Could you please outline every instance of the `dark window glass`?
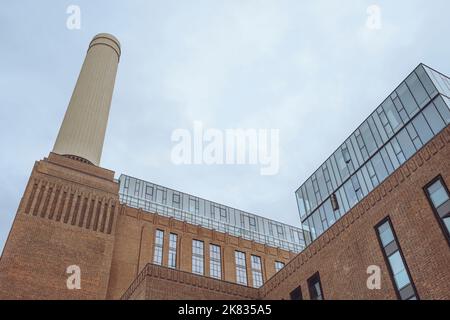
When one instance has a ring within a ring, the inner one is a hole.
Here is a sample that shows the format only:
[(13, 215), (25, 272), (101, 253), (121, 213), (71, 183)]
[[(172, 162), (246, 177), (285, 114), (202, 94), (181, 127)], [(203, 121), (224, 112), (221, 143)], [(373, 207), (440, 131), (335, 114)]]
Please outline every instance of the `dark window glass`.
[(299, 286), (290, 293), (290, 299), (293, 300), (303, 300), (302, 295), (301, 287)]
[(319, 273), (317, 273), (307, 280), (310, 297), (311, 300), (324, 300), (324, 298), (321, 284), (320, 277)]

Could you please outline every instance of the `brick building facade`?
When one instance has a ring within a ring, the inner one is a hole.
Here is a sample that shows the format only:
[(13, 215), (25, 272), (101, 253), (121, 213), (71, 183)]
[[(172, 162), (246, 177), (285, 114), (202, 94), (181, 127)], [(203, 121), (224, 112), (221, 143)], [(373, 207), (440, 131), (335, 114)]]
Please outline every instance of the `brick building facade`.
[[(114, 172), (94, 165), (100, 159), (102, 140), (93, 147), (85, 141), (75, 141), (69, 130), (77, 130), (77, 99), (72, 99), (70, 107), (72, 114), (58, 140), (58, 148), (68, 153), (51, 152), (48, 157), (35, 163), (0, 260), (0, 299), (270, 299), (450, 299), (450, 260), (448, 224), (450, 172), (450, 110), (436, 108), (440, 113), (441, 128), (390, 174), (332, 223), (319, 231), (317, 223), (302, 216), (306, 224), (304, 235), (309, 246), (296, 253), (263, 242), (269, 235), (256, 240), (219, 231), (172, 216), (128, 204), (120, 198), (120, 182), (114, 179)], [(89, 82), (92, 71), (114, 78), (121, 47), (116, 38), (103, 34), (95, 37), (88, 51), (89, 63), (83, 66), (81, 81)], [(81, 289), (67, 289), (68, 267), (79, 266), (81, 273)], [(96, 95), (86, 86), (77, 84), (75, 97), (83, 93), (84, 100), (95, 104)], [(446, 93), (439, 91), (420, 107), (425, 110), (438, 99), (450, 101)], [(370, 288), (370, 270), (380, 271), (380, 288)], [(102, 72), (102, 68), (114, 69), (113, 73)], [(109, 110), (105, 99), (99, 105)], [(104, 53), (107, 57), (107, 65), (102, 62)], [(440, 187), (432, 194), (437, 181)], [(95, 128), (90, 127), (90, 134), (95, 134)], [(102, 118), (108, 111), (101, 110)], [(112, 90), (110, 77), (108, 89)], [(322, 214), (324, 226), (327, 219)]]

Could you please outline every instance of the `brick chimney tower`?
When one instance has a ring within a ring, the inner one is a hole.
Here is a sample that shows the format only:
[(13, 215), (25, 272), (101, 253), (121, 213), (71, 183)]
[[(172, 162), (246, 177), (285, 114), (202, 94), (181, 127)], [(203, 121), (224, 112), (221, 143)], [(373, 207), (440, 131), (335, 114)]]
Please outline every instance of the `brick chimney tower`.
[(101, 157), (112, 97), (117, 70), (121, 52), (119, 41), (113, 35), (102, 33), (95, 36), (90, 44), (74, 90), (53, 149), (53, 153), (72, 157), (99, 166)]
[[(115, 228), (119, 213), (118, 183), (114, 179), (114, 172), (99, 166), (120, 53), (120, 45), (116, 38), (108, 34), (98, 34), (91, 42), (62, 124), (53, 150), (48, 157), (35, 163), (0, 259), (0, 300), (7, 299), (105, 299), (109, 281), (115, 235)], [(80, 286), (71, 286), (71, 276)]]

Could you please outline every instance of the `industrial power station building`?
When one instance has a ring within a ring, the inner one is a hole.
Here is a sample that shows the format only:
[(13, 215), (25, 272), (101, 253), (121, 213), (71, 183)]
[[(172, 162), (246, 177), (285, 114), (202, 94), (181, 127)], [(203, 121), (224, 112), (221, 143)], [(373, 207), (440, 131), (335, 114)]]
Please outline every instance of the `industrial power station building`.
[[(0, 260), (0, 299), (316, 299), (450, 299), (450, 195), (447, 187), (450, 183), (450, 79), (421, 63), (354, 132), (295, 192), (302, 228), (291, 226), (122, 174), (116, 180), (114, 171), (99, 167), (121, 48), (118, 39), (108, 34), (99, 34), (92, 40), (52, 152), (45, 158), (35, 163)], [(68, 279), (78, 269), (79, 285), (69, 286)]]

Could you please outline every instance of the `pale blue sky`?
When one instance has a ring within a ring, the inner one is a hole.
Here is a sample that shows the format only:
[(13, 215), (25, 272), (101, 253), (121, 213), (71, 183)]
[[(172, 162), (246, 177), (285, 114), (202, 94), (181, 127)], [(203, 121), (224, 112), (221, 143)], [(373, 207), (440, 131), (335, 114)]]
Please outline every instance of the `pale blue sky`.
[[(238, 0), (166, 1), (49, 1), (9, 1), (0, 7), (0, 160), (0, 250), (6, 239), (34, 162), (48, 155), (52, 147), (78, 75), (90, 39), (97, 33), (108, 32), (118, 37), (123, 45), (101, 166), (117, 171), (116, 175), (124, 173), (291, 224), (299, 225), (294, 191), (376, 107), (412, 69), (422, 62), (450, 75), (450, 48), (446, 35), (450, 34), (448, 19), (450, 4), (447, 0), (363, 1)], [(280, 128), (280, 172), (274, 176), (261, 176), (258, 166), (175, 166), (170, 162), (171, 132), (178, 128), (191, 129), (193, 120), (200, 120), (210, 128)], [(382, 11), (382, 29), (373, 31), (366, 27), (367, 6), (378, 4)], [(66, 26), (68, 5), (79, 5), (81, 9), (81, 30), (68, 30)]]

